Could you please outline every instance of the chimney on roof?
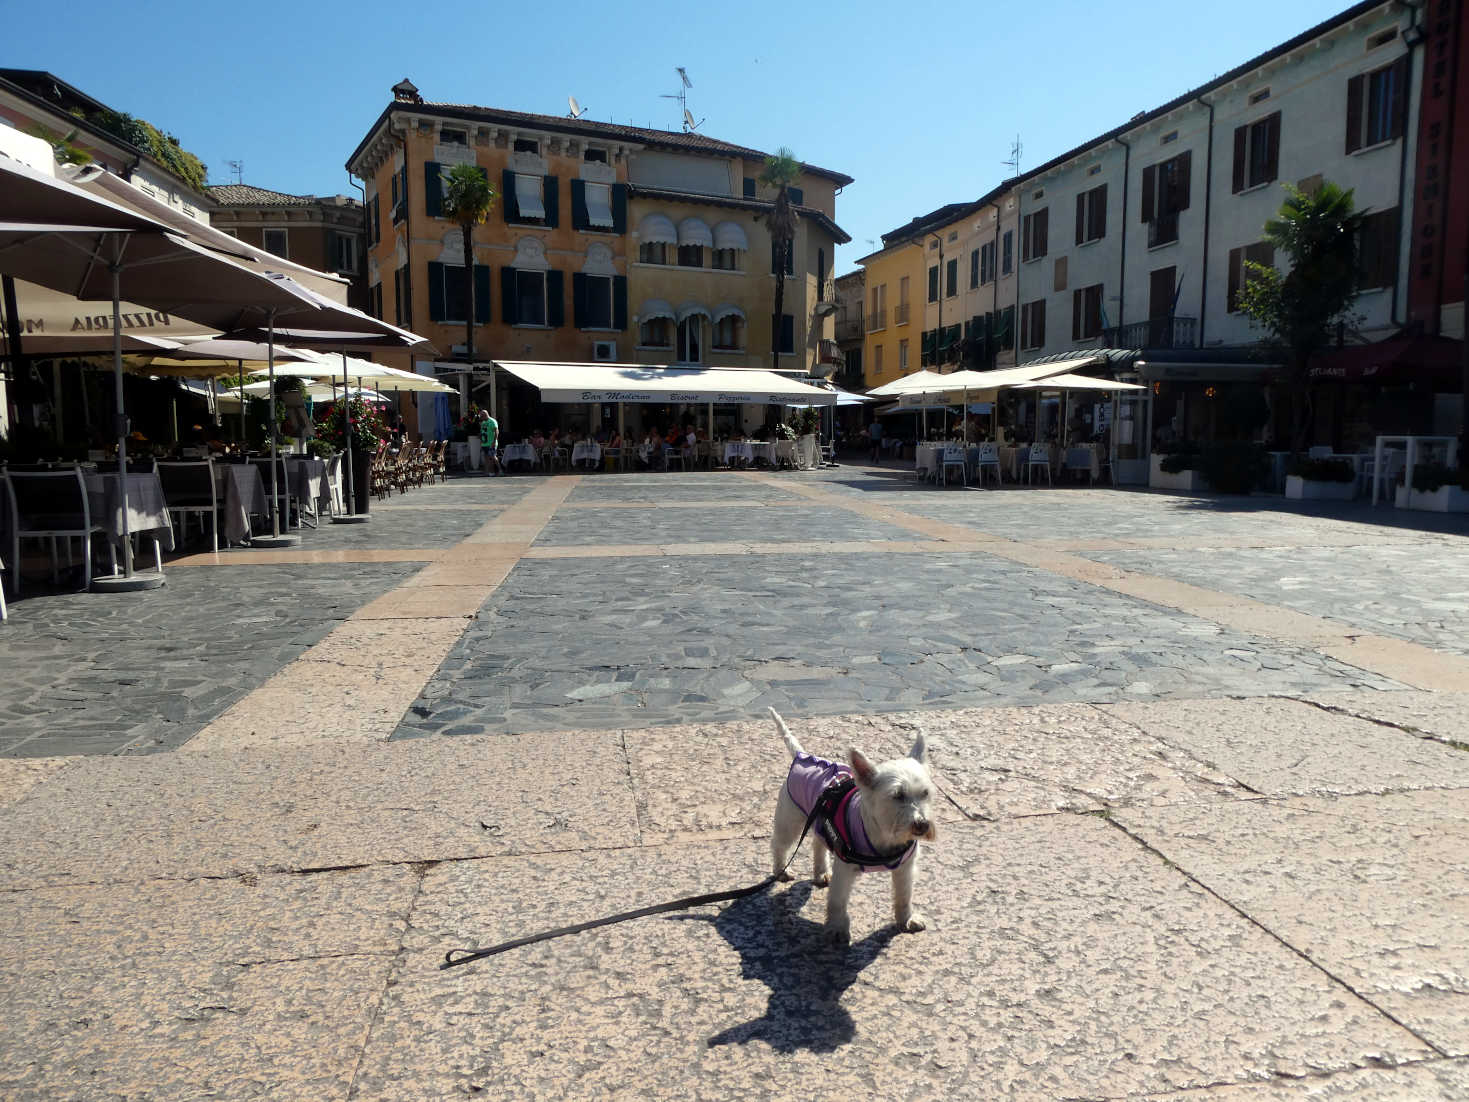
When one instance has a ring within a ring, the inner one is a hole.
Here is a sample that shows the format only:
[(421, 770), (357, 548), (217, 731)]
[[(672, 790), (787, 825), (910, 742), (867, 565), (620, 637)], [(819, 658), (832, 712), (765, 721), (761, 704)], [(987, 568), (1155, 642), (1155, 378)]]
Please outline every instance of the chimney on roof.
[(407, 77), (393, 86), (391, 90), (396, 102), (418, 104), (423, 102), (418, 89)]

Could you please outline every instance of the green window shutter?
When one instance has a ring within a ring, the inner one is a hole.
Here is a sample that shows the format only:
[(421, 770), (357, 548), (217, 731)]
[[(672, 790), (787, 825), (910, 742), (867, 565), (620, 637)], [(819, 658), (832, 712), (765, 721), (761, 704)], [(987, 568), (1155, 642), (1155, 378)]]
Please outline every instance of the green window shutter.
[(588, 215), (585, 198), (585, 182), (580, 179), (571, 179), (570, 184), (571, 205), (572, 213), (572, 228), (578, 231), (585, 231), (589, 229)]
[(624, 331), (628, 328), (628, 303), (627, 276), (615, 276), (613, 280), (613, 290), (614, 328)]
[(491, 320), (491, 282), (489, 266), (477, 264), (473, 266), (474, 292), (474, 320), (476, 324), (488, 324)]
[(782, 354), (795, 354), (795, 338), (794, 315), (784, 313), (781, 317), (781, 326), (780, 337)]
[(753, 199), (757, 197), (757, 187), (756, 180), (751, 177), (743, 177), (743, 197), (749, 199)]
[(428, 270), (429, 316), (431, 321), (440, 322), (445, 319), (445, 305), (443, 264), (436, 262), (429, 262), (427, 266)]
[[(562, 272), (553, 270), (546, 273), (547, 312), (547, 324), (551, 327), (560, 327), (565, 324), (564, 311), (564, 280)], [(552, 212), (548, 202), (547, 207), (548, 220)], [(548, 177), (549, 181), (555, 177)]]
[[(582, 273), (573, 273), (573, 324), (578, 329), (586, 329), (587, 281), (587, 276)], [(573, 190), (575, 186), (578, 181), (573, 181)]]
[(504, 265), (501, 269), (502, 307), (502, 316), (504, 323), (512, 325), (519, 323), (516, 295), (516, 268)]
[(612, 188), (612, 203), (614, 224), (613, 232), (620, 235), (626, 233), (627, 221), (627, 184), (614, 184)]
[(425, 174), (425, 207), (428, 217), (443, 217), (443, 178), (441, 174), (441, 164), (427, 160), (424, 164)]
[(559, 223), (559, 201), (558, 178), (552, 175), (543, 176), (543, 203), (545, 210), (545, 225), (549, 228), (556, 228)]
[(515, 173), (508, 168), (502, 171), (502, 181), (501, 202), (504, 220), (508, 223), (520, 221), (520, 215), (515, 188)]
[(797, 206), (804, 205), (804, 194), (803, 189), (796, 187), (788, 187), (787, 192), (788, 198), (790, 203)]

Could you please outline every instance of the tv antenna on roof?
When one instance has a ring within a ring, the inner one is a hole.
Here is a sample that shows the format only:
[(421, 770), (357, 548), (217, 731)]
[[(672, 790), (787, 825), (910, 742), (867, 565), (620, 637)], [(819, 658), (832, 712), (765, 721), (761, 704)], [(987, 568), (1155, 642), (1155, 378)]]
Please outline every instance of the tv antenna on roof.
[(692, 87), (692, 83), (684, 67), (677, 65), (676, 70), (681, 82), (681, 86), (675, 94), (661, 94), (660, 98), (676, 99), (679, 103), (682, 115), (683, 126), (685, 132), (693, 132), (706, 120), (700, 119), (696, 121), (686, 105), (686, 91)]
[(1023, 149), (1020, 137), (1017, 133), (1014, 143), (1012, 144), (1010, 158), (1001, 163), (1010, 168), (1013, 176), (1020, 176), (1021, 156)]
[(238, 184), (242, 183), (243, 165), (243, 161), (239, 160), (229, 160), (225, 162), (231, 172), (234, 176), (234, 182)]
[(574, 120), (579, 118), (585, 114), (587, 109), (581, 106), (575, 96), (568, 96), (569, 109), (569, 117)]

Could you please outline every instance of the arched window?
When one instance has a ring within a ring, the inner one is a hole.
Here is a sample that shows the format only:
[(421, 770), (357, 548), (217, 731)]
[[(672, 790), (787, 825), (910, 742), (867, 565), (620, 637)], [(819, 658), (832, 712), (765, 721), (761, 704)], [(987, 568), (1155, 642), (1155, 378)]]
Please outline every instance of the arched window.
[(715, 308), (712, 315), (713, 327), (712, 347), (716, 351), (742, 351), (745, 346), (745, 316), (740, 307), (727, 303)]

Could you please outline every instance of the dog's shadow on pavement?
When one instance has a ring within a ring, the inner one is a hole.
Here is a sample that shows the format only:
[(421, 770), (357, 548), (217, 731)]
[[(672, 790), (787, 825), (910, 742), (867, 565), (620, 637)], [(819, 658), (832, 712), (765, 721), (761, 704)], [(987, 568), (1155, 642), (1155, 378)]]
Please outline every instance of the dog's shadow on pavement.
[(843, 949), (829, 944), (824, 927), (799, 913), (812, 895), (813, 885), (806, 879), (787, 888), (738, 899), (717, 915), (680, 915), (671, 921), (707, 921), (740, 955), (743, 976), (762, 982), (771, 992), (764, 1016), (723, 1030), (708, 1039), (709, 1047), (763, 1040), (779, 1053), (799, 1051), (830, 1052), (850, 1043), (856, 1032), (855, 1023), (840, 998), (892, 940), (896, 929), (888, 925)]

